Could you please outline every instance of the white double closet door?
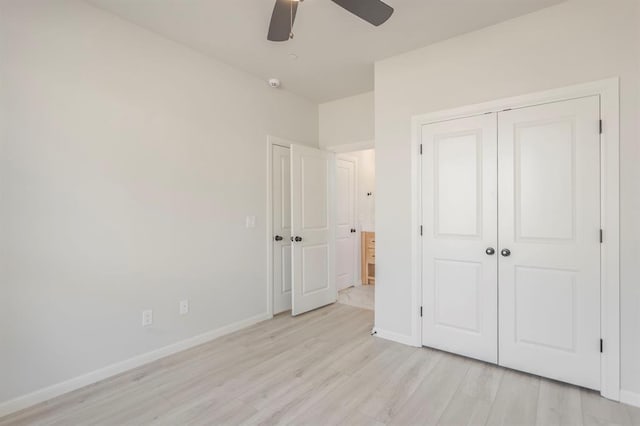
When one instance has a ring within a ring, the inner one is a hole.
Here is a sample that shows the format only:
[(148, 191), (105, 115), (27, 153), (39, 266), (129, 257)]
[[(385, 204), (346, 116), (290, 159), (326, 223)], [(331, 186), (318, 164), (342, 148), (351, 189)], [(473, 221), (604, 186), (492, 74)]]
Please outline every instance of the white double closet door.
[(335, 259), (334, 190), (335, 161), (334, 154), (316, 149), (297, 145), (286, 147), (274, 145), (272, 149), (272, 202), (273, 312), (277, 313), (291, 309), (293, 315), (297, 315), (336, 301)]
[(424, 227), (422, 243), (423, 345), (437, 348), (592, 389), (600, 389), (600, 166), (599, 97), (595, 96), (425, 125), (422, 130), (422, 222)]

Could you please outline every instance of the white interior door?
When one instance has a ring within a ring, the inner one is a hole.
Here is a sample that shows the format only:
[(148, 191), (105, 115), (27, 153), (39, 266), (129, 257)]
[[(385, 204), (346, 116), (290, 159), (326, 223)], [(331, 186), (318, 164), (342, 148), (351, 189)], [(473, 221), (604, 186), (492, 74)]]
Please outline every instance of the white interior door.
[(273, 264), (272, 268), (273, 276), (273, 313), (276, 314), (291, 309), (291, 219), (290, 152), (289, 148), (273, 144), (272, 149), (272, 227), (273, 231), (272, 242)]
[(337, 291), (356, 284), (357, 259), (356, 222), (356, 187), (357, 169), (356, 160), (340, 156), (336, 161), (336, 281)]
[(499, 244), (501, 252), (499, 270), (500, 364), (512, 368), (594, 389), (600, 389), (600, 199), (599, 96), (507, 111), (499, 114)]
[(295, 145), (291, 145), (291, 197), (292, 249), (292, 314), (297, 315), (328, 304), (335, 302), (337, 295), (335, 279), (335, 234), (334, 185), (335, 163), (334, 154), (316, 149)]
[(426, 125), (422, 129), (422, 215), (423, 231), (422, 244), (423, 332), (422, 341), (424, 345), (491, 362), (497, 362), (497, 257), (496, 253), (497, 231), (496, 114), (491, 114)]

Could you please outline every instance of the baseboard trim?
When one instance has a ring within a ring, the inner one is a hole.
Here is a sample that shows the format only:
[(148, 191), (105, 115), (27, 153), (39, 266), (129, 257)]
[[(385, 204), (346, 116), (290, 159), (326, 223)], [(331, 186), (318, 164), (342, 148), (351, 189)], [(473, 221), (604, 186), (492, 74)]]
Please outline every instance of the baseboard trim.
[(374, 330), (376, 336), (385, 339), (393, 341), (399, 343), (407, 345), (416, 347), (420, 347), (420, 345), (416, 344), (416, 340), (413, 336), (409, 335), (405, 335), (389, 331), (384, 330), (376, 327)]
[(272, 318), (270, 314), (264, 313), (210, 331), (128, 359), (50, 386), (22, 396), (0, 403), (0, 418), (30, 407), (40, 403), (111, 377), (171, 355), (208, 342), (263, 321)]
[(625, 390), (620, 390), (620, 402), (637, 407), (640, 407), (640, 393), (637, 393)]

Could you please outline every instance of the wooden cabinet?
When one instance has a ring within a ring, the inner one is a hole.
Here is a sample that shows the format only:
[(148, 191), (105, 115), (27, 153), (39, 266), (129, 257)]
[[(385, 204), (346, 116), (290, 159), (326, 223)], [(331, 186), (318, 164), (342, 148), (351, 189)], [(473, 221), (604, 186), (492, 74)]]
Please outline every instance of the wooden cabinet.
[(363, 285), (375, 285), (375, 232), (361, 232), (361, 279)]

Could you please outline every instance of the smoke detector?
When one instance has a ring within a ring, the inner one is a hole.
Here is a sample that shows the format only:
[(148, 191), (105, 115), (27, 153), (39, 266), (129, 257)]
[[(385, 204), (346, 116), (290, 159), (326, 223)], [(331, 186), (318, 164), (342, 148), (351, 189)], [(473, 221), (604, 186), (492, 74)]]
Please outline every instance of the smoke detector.
[(269, 86), (273, 88), (279, 88), (281, 84), (280, 80), (276, 78), (272, 78), (268, 80), (268, 82)]

